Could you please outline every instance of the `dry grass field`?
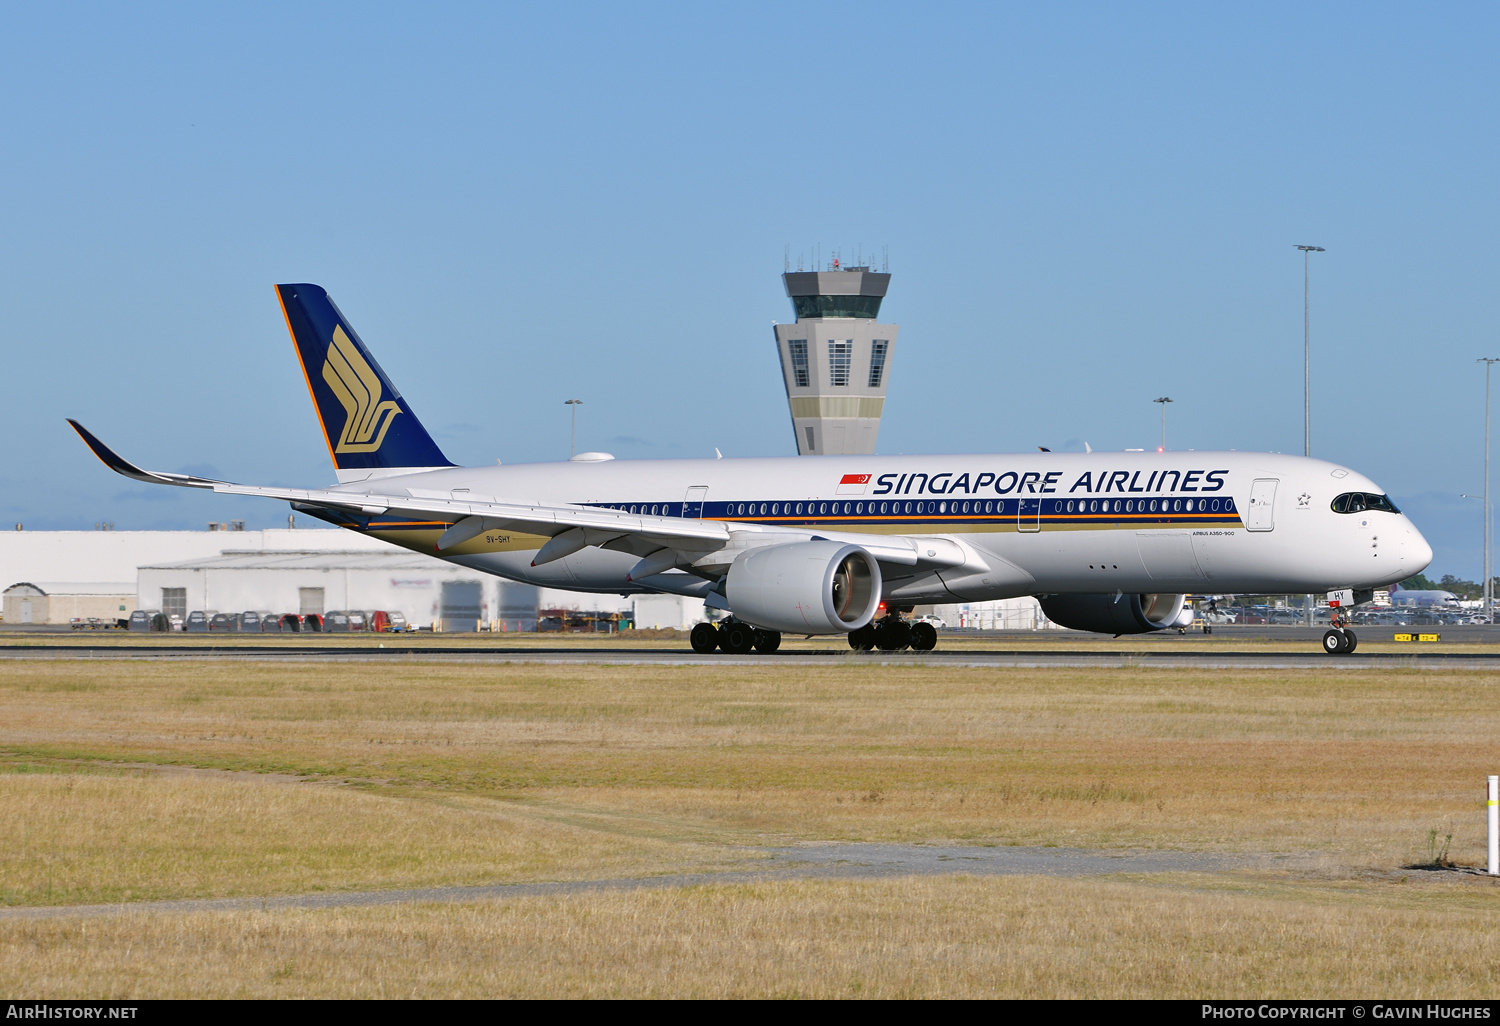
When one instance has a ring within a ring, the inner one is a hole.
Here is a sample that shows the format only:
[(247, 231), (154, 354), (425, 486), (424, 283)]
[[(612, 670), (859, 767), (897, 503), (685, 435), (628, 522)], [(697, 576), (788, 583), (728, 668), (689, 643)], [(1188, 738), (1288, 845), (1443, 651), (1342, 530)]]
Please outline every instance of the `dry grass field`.
[(1335, 884), (1299, 886), (1186, 877), (1156, 881), (941, 877), (869, 882), (807, 881), (373, 909), (224, 913), (0, 923), (0, 990), (16, 995), (255, 997), (1168, 997), (1183, 998), (1490, 997), (1500, 991), (1500, 970), (1494, 957), (1493, 895), (1462, 889)]
[(0, 921), (0, 987), (19, 995), (318, 994), (1286, 995), (1497, 996), (1493, 949), (1500, 892), (1488, 880), (1399, 871), (1447, 848), (1459, 864), (1483, 858), (1483, 774), (1500, 764), (1500, 680), (1486, 672), (1047, 670), (898, 667), (510, 665), (77, 661), (6, 662), (0, 669), (0, 903), (16, 906), (632, 876), (745, 867), (761, 845), (829, 839), (1302, 853), (1302, 869), (1110, 879), (928, 878), (900, 881), (792, 881), (420, 906)]

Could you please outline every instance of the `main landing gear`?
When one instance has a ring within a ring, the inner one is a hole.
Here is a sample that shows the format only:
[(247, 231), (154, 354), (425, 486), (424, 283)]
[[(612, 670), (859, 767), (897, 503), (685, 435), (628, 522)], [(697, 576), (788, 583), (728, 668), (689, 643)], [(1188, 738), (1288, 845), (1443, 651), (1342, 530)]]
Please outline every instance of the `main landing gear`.
[(1355, 633), (1349, 629), (1349, 617), (1337, 608), (1331, 621), (1331, 629), (1325, 632), (1322, 641), (1324, 651), (1329, 654), (1351, 654), (1356, 650), (1357, 640)]
[(875, 620), (848, 635), (849, 646), (856, 651), (869, 651), (877, 648), (884, 652), (899, 652), (909, 647), (915, 651), (922, 652), (931, 651), (937, 644), (937, 633), (932, 624), (924, 621), (908, 622), (898, 613), (893, 613), (880, 620)]
[(737, 620), (729, 619), (718, 625), (707, 622), (696, 624), (690, 633), (690, 643), (695, 653), (706, 654), (718, 649), (731, 654), (749, 654), (753, 651), (765, 654), (776, 652), (781, 642), (781, 632), (758, 629)]

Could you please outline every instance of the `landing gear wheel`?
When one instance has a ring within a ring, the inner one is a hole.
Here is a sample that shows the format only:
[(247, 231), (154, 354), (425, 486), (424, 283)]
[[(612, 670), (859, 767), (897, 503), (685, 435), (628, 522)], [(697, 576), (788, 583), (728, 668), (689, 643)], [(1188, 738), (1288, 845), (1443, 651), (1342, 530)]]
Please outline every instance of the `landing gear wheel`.
[(719, 630), (713, 623), (702, 622), (694, 626), (690, 634), (690, 642), (694, 653), (705, 654), (713, 652), (719, 645)]
[(925, 652), (933, 650), (937, 643), (937, 632), (931, 623), (919, 622), (911, 626), (910, 635), (910, 646), (914, 651)]
[(851, 648), (856, 651), (867, 652), (875, 648), (877, 637), (875, 624), (871, 623), (849, 633), (848, 642)]
[(1354, 652), (1357, 646), (1357, 638), (1355, 634), (1352, 630), (1345, 629), (1344, 632), (1347, 642), (1344, 654), (1350, 654)]
[(876, 640), (877, 647), (886, 652), (894, 652), (904, 650), (911, 642), (911, 625), (905, 621), (892, 618), (884, 621), (877, 627)]
[(757, 652), (764, 654), (770, 654), (778, 650), (782, 639), (780, 631), (758, 630), (755, 633), (754, 647)]
[(746, 624), (738, 622), (732, 622), (719, 628), (719, 646), (726, 653), (742, 655), (748, 654), (753, 650), (756, 632), (754, 628)]
[(1331, 629), (1325, 632), (1322, 642), (1324, 650), (1327, 654), (1341, 654), (1347, 652), (1350, 646), (1344, 632), (1335, 629)]

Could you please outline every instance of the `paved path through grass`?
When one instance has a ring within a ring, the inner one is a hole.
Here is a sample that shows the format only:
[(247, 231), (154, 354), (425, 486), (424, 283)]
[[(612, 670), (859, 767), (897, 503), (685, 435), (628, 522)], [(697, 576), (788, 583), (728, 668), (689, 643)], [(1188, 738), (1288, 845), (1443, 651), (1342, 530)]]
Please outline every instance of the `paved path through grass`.
[(1002, 875), (1091, 876), (1177, 872), (1220, 872), (1233, 869), (1292, 867), (1306, 860), (1286, 855), (1231, 855), (1183, 852), (1111, 852), (1049, 847), (938, 846), (885, 843), (826, 843), (746, 850), (746, 859), (759, 861), (761, 868), (738, 871), (579, 881), (416, 888), (293, 895), (262, 898), (195, 899), (88, 905), (0, 908), (0, 920), (107, 916), (144, 913), (167, 914), (225, 911), (370, 906), (414, 902), (453, 902), (732, 883), (757, 883), (802, 879), (876, 879), (918, 875)]

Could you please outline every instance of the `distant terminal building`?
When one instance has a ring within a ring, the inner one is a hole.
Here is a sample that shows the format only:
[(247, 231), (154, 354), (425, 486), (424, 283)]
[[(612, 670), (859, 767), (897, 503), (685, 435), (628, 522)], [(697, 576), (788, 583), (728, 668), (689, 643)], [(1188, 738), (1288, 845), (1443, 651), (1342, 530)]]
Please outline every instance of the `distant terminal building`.
[(876, 321), (890, 282), (890, 273), (874, 272), (867, 266), (839, 267), (836, 260), (828, 271), (787, 271), (782, 278), (797, 321), (774, 327), (799, 455), (871, 454), (875, 449), (898, 331), (897, 326)]

